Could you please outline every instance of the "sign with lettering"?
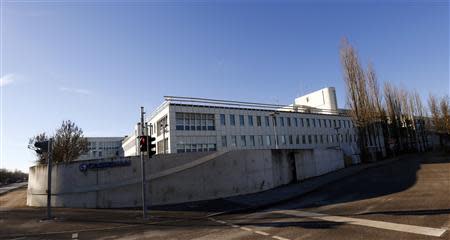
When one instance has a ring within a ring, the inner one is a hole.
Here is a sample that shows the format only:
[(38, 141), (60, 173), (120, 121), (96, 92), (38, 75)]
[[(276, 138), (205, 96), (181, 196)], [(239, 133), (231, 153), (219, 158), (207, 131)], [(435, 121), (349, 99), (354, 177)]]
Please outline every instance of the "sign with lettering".
[(100, 169), (118, 167), (129, 166), (131, 165), (131, 161), (129, 160), (120, 160), (118, 161), (103, 162), (97, 163), (83, 163), (79, 165), (79, 169), (81, 172), (85, 172), (90, 169)]

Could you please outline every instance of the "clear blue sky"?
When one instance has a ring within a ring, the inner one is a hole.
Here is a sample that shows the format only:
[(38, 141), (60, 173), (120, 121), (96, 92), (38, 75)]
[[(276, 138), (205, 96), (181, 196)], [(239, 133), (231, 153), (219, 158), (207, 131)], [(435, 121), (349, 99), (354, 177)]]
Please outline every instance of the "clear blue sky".
[(139, 108), (142, 104), (148, 110), (153, 109), (162, 102), (164, 94), (286, 104), (290, 104), (296, 96), (327, 86), (336, 86), (340, 108), (345, 106), (345, 94), (338, 52), (341, 38), (346, 36), (357, 49), (364, 63), (372, 60), (381, 81), (390, 81), (419, 91), (425, 97), (429, 92), (440, 95), (449, 93), (449, 4), (445, 1), (356, 1), (343, 1), (339, 4), (334, 1), (300, 1), (294, 2), (264, 1), (260, 3), (246, 1), (218, 2), (164, 3), (137, 1), (130, 3), (115, 1), (69, 3), (61, 1), (20, 2), (2, 1), (2, 70), (1, 167), (26, 170), (33, 164), (34, 156), (27, 147), (29, 137), (43, 131), (53, 133), (62, 120), (71, 119), (83, 128), (86, 136), (121, 136), (129, 134), (139, 118)]

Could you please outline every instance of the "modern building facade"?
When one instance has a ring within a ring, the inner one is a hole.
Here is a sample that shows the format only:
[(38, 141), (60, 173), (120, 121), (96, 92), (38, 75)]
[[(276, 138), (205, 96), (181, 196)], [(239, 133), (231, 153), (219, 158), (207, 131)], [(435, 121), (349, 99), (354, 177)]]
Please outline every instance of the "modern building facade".
[(77, 160), (99, 159), (104, 158), (122, 157), (124, 154), (122, 146), (122, 141), (125, 137), (87, 137), (88, 143), (88, 152), (80, 156)]
[[(173, 97), (165, 97), (164, 103), (159, 107), (147, 118), (146, 123), (151, 134), (156, 137), (157, 147), (157, 154), (166, 153), (198, 152), (222, 150), (241, 149), (300, 149), (323, 148), (341, 148), (348, 155), (354, 154), (356, 150), (356, 133), (347, 110), (338, 110), (334, 88), (326, 88), (314, 93), (295, 99), (294, 103), (288, 106), (197, 98)], [(125, 156), (138, 155), (136, 139), (141, 126), (137, 125), (133, 134), (123, 141)], [(302, 101), (306, 96), (308, 100)]]

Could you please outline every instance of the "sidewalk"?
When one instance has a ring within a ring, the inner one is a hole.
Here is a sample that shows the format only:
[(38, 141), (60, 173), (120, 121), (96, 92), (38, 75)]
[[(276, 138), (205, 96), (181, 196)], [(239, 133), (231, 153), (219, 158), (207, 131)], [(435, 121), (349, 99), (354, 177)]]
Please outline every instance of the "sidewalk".
[(299, 197), (303, 195), (317, 190), (337, 181), (357, 174), (367, 169), (389, 164), (402, 158), (403, 157), (398, 157), (376, 162), (353, 166), (342, 169), (320, 176), (315, 177), (301, 182), (287, 185), (279, 187), (262, 192), (239, 196), (231, 197), (223, 199), (224, 201), (229, 202), (228, 206), (235, 206), (227, 210), (210, 215), (212, 216), (217, 215), (251, 211), (266, 208), (279, 203), (288, 201)]
[(6, 185), (0, 187), (0, 195), (2, 195), (14, 190), (18, 189), (19, 188), (27, 186), (28, 182), (22, 182), (20, 183), (14, 183)]

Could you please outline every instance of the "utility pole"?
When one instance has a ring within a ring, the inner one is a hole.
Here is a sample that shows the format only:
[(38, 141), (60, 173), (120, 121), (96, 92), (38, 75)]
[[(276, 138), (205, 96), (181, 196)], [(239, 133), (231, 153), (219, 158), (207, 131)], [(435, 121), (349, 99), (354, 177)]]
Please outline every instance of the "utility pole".
[[(140, 151), (141, 164), (141, 168), (142, 188), (142, 209), (143, 219), (145, 220), (147, 219), (147, 215), (146, 196), (146, 186), (145, 171), (144, 152)], [(144, 127), (144, 116), (145, 112), (144, 111), (144, 107), (141, 107), (141, 136), (146, 136), (146, 133)]]
[(48, 178), (47, 197), (47, 216), (48, 220), (52, 219), (51, 208), (51, 192), (52, 166), (52, 144), (53, 140), (51, 137), (48, 142), (48, 156), (47, 158), (48, 162), (47, 166), (48, 174)]

